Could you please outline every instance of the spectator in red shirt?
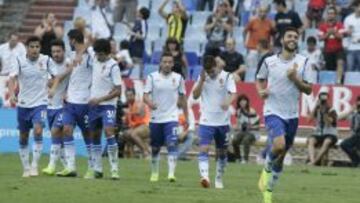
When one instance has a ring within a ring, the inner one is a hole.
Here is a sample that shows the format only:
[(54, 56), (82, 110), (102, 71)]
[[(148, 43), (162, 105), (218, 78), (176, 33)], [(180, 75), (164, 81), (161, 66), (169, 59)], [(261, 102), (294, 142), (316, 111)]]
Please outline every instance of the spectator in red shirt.
[(327, 3), (327, 0), (309, 0), (308, 7), (308, 9), (306, 13), (306, 21), (305, 26), (309, 28), (314, 26), (313, 25), (315, 22), (315, 26), (319, 26), (318, 25), (322, 20), (323, 13)]
[(330, 70), (337, 71), (337, 83), (341, 83), (343, 71), (344, 57), (344, 52), (342, 44), (343, 37), (345, 33), (344, 25), (339, 21), (337, 21), (337, 11), (335, 7), (329, 7), (327, 10), (327, 15), (326, 22), (320, 24), (318, 30), (319, 28), (319, 39), (324, 41), (325, 43), (324, 51), (325, 67), (326, 70)]

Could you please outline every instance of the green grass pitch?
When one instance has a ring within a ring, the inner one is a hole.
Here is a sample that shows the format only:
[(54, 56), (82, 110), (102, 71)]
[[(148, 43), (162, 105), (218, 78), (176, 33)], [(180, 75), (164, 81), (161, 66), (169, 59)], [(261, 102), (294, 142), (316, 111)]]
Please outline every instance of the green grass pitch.
[[(21, 179), (22, 170), (18, 156), (14, 154), (0, 154), (0, 203), (113, 203), (143, 203), (147, 202), (182, 203), (223, 203), (238, 202), (245, 203), (261, 203), (262, 199), (257, 187), (257, 183), (261, 166), (251, 165), (229, 164), (224, 179), (225, 189), (221, 190), (200, 188), (197, 161), (178, 162), (176, 183), (170, 183), (166, 180), (167, 170), (166, 160), (163, 156), (161, 162), (160, 181), (156, 183), (149, 183), (149, 163), (143, 160), (131, 159), (120, 159), (121, 180), (113, 181), (108, 178), (107, 160), (104, 159), (105, 171), (105, 178), (101, 180), (85, 180), (81, 178), (65, 178), (49, 177), (41, 175), (35, 178)], [(315, 168), (297, 165), (296, 166), (286, 167), (274, 192), (273, 203), (360, 203), (360, 169)], [(77, 162), (79, 175), (84, 175), (87, 160), (79, 158)], [(41, 167), (45, 166), (47, 162), (47, 156), (42, 156)], [(213, 178), (215, 163), (213, 159), (210, 166)]]

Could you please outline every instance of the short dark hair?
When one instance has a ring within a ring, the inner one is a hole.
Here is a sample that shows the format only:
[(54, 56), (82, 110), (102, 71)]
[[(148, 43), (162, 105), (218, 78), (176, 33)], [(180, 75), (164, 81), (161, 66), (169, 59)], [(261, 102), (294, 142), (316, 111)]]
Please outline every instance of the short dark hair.
[(50, 47), (57, 46), (61, 47), (64, 51), (65, 49), (65, 44), (63, 40), (59, 39), (55, 39), (51, 41)]
[(274, 2), (276, 5), (280, 5), (286, 7), (287, 7), (286, 2), (285, 0), (274, 0)]
[(353, 0), (351, 4), (351, 7), (358, 7), (360, 5), (360, 1), (358, 0)]
[(173, 58), (173, 55), (169, 52), (163, 52), (161, 56), (161, 59), (165, 57), (169, 57)]
[(149, 9), (145, 7), (141, 7), (139, 10), (139, 11), (145, 21), (146, 20), (150, 17), (150, 10)]
[(168, 45), (171, 44), (175, 44), (176, 46), (176, 50), (181, 51), (180, 49), (181, 49), (179, 41), (175, 38), (174, 37), (171, 37), (167, 38), (165, 45), (165, 50), (168, 50)]
[(120, 43), (120, 49), (129, 49), (130, 45), (129, 41), (127, 40), (122, 40)]
[(335, 13), (336, 15), (338, 13), (337, 8), (333, 6), (329, 6), (327, 9), (327, 13), (329, 10), (333, 10)]
[(210, 55), (205, 55), (203, 59), (203, 66), (205, 70), (208, 70), (215, 66), (216, 66), (216, 61), (214, 56)]
[(312, 44), (316, 45), (317, 43), (317, 41), (315, 37), (313, 36), (309, 36), (307, 39), (306, 43), (308, 44)]
[(299, 32), (298, 29), (297, 29), (294, 27), (288, 26), (290, 27), (286, 27), (282, 33), (282, 39), (284, 37), (287, 32), (296, 32), (299, 36)]
[(76, 29), (71, 29), (67, 34), (67, 35), (70, 40), (74, 40), (78, 43), (84, 43), (84, 36), (82, 32), (80, 30)]
[(25, 41), (26, 46), (30, 46), (28, 45), (33, 42), (37, 42), (41, 43), (41, 39), (39, 37), (35, 36), (31, 36), (27, 38), (26, 43)]
[(236, 104), (236, 108), (239, 109), (240, 107), (240, 103), (242, 100), (246, 100), (247, 102), (247, 104), (245, 108), (248, 110), (249, 110), (250, 106), (250, 101), (249, 97), (245, 94), (242, 94), (238, 96)]
[(97, 53), (101, 53), (110, 54), (111, 52), (111, 45), (109, 40), (107, 39), (101, 38), (103, 39), (97, 39), (94, 44), (93, 47), (94, 51)]

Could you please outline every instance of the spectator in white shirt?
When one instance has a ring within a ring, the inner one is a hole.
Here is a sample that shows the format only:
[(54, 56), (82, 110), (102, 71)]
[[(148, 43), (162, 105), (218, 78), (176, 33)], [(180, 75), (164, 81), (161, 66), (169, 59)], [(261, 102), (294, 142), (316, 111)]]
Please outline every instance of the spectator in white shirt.
[(319, 71), (323, 69), (324, 62), (323, 57), (321, 50), (317, 47), (317, 41), (315, 37), (311, 36), (309, 37), (308, 37), (306, 42), (307, 44), (307, 49), (304, 50), (300, 53), (304, 56), (308, 58), (312, 68), (315, 70)]
[(7, 75), (10, 71), (12, 62), (17, 58), (15, 57), (21, 57), (26, 55), (26, 49), (23, 43), (19, 42), (18, 35), (16, 32), (13, 32), (9, 34), (8, 41), (5, 43), (0, 45), (0, 74), (3, 75)]
[(349, 35), (349, 43), (347, 47), (347, 70), (350, 71), (360, 71), (360, 18), (360, 1), (354, 1), (352, 5), (354, 9), (354, 13), (350, 14), (349, 16), (345, 18), (344, 24), (345, 28)]
[(130, 55), (129, 48), (129, 42), (126, 40), (124, 40), (120, 42), (120, 49), (115, 56), (116, 58), (115, 60), (118, 62), (122, 75), (127, 77), (131, 74), (131, 70), (133, 67), (134, 66), (133, 61)]
[(95, 5), (92, 9), (91, 14), (91, 27), (93, 36), (95, 39), (106, 38), (111, 38), (113, 34), (114, 26), (113, 17), (113, 13), (110, 7), (109, 2), (108, 0), (96, 0)]

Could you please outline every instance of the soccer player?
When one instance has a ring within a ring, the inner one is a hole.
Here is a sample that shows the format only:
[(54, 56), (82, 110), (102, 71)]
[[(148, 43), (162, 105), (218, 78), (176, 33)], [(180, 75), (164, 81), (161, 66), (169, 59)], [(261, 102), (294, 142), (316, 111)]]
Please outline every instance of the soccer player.
[(264, 110), (265, 124), (268, 134), (270, 146), (266, 157), (265, 166), (262, 172), (259, 182), (259, 188), (263, 193), (264, 203), (272, 203), (272, 192), (277, 181), (283, 169), (283, 161), (286, 153), (292, 145), (295, 137), (298, 125), (299, 107), (299, 98), (301, 93), (309, 94), (313, 91), (311, 83), (314, 81), (313, 72), (309, 60), (305, 57), (296, 53), (299, 36), (298, 30), (289, 26), (283, 33), (281, 37), (282, 49), (280, 53), (266, 58), (258, 70), (256, 75), (257, 79), (256, 85), (259, 96), (265, 101)]
[(62, 148), (63, 142), (63, 126), (62, 122), (63, 100), (65, 96), (67, 84), (68, 84), (68, 75), (71, 71), (69, 59), (65, 59), (65, 43), (61, 40), (53, 40), (50, 47), (51, 51), (52, 58), (54, 63), (49, 64), (56, 68), (59, 75), (59, 83), (53, 83), (51, 90), (49, 92), (49, 102), (47, 112), (48, 125), (51, 131), (51, 138), (50, 157), (48, 166), (41, 171), (47, 175), (55, 175), (56, 163), (60, 158), (65, 167), (64, 152)]
[(118, 147), (115, 135), (115, 108), (117, 100), (121, 93), (121, 76), (120, 69), (116, 61), (110, 57), (111, 49), (110, 41), (105, 39), (99, 39), (95, 41), (93, 48), (95, 52), (96, 58), (93, 64), (93, 70), (91, 90), (89, 104), (90, 108), (89, 115), (89, 124), (91, 136), (93, 139), (93, 150), (92, 155), (94, 160), (93, 164), (94, 170), (94, 178), (102, 178), (103, 176), (102, 161), (101, 132), (103, 128), (107, 142), (107, 149), (109, 160), (112, 179), (119, 179), (118, 170)]
[(81, 31), (73, 29), (68, 32), (68, 36), (71, 48), (75, 51), (74, 56), (70, 59), (73, 67), (69, 77), (69, 83), (67, 88), (66, 101), (63, 110), (63, 138), (66, 163), (66, 168), (62, 171), (58, 172), (57, 175), (61, 177), (77, 177), (75, 159), (75, 152), (73, 132), (76, 124), (79, 127), (82, 133), (86, 146), (89, 158), (88, 163), (88, 169), (84, 177), (92, 177), (93, 174), (91, 156), (91, 147), (92, 143), (89, 131), (88, 120), (88, 112), (89, 108), (88, 104), (90, 95), (90, 91), (92, 74), (92, 67), (93, 59), (91, 55), (87, 53), (87, 48), (84, 42), (84, 36)]
[[(48, 66), (53, 61), (47, 56), (40, 54), (40, 39), (34, 36), (28, 38), (26, 42), (27, 53), (26, 56), (17, 57), (11, 72), (10, 75), (10, 82), (9, 86), (12, 102), (17, 102), (17, 114), (18, 128), (20, 132), (20, 137), (19, 141), (20, 147), (19, 152), (24, 171), (23, 177), (38, 176), (38, 162), (39, 162), (42, 150), (42, 135), (46, 117), (46, 110), (48, 103), (48, 76), (49, 74), (57, 80), (57, 71), (54, 66)], [(29, 151), (28, 144), (29, 132), (33, 128), (34, 139), (33, 150), (33, 157), (31, 165), (29, 159)], [(16, 96), (15, 89), (18, 82), (19, 90), (18, 96)]]
[(175, 172), (177, 157), (178, 133), (177, 134), (178, 120), (178, 104), (183, 110), (187, 121), (188, 116), (187, 103), (185, 93), (185, 86), (183, 78), (180, 74), (172, 72), (172, 68), (174, 65), (174, 57), (169, 53), (165, 53), (161, 56), (160, 67), (158, 72), (151, 73), (147, 78), (144, 93), (144, 101), (151, 109), (150, 129), (151, 149), (151, 173), (150, 182), (157, 182), (159, 179), (159, 172), (160, 150), (162, 146), (166, 143), (168, 152), (168, 179), (171, 183), (176, 181)]
[(200, 106), (201, 108), (201, 116), (199, 122), (199, 139), (200, 151), (198, 156), (199, 164), (199, 169), (201, 177), (200, 183), (205, 188), (210, 188), (209, 171), (209, 155), (210, 145), (213, 139), (215, 140), (217, 164), (216, 167), (215, 188), (221, 189), (224, 188), (222, 178), (227, 161), (228, 133), (230, 129), (230, 115), (229, 108), (236, 95), (236, 87), (234, 78), (232, 74), (224, 71), (218, 66), (216, 64), (216, 59), (212, 56), (209, 55), (204, 57), (203, 64), (203, 70), (193, 90), (193, 98), (196, 99), (201, 98)]

